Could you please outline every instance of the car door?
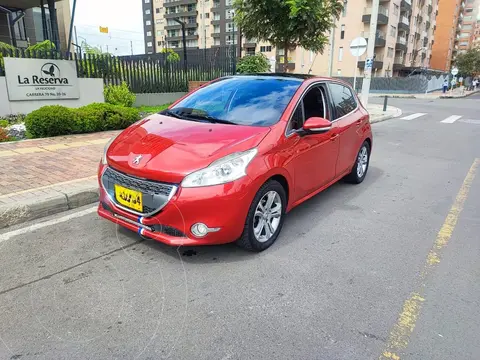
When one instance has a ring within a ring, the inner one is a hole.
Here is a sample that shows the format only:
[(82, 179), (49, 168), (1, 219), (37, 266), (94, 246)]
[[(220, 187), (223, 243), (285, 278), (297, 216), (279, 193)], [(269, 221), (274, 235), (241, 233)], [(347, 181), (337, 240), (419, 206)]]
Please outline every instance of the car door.
[(286, 133), (289, 148), (292, 155), (291, 165), (294, 175), (294, 192), (296, 201), (306, 196), (332, 181), (335, 177), (336, 171), (335, 167), (338, 155), (339, 143), (336, 127), (333, 125), (331, 130), (325, 133), (300, 136), (296, 131), (302, 128), (304, 122), (310, 117), (320, 117), (331, 120), (331, 111), (327, 97), (328, 92), (325, 84), (315, 84), (307, 89), (299, 102), (290, 120)]
[(349, 171), (354, 163), (361, 144), (362, 136), (361, 128), (364, 122), (368, 121), (368, 117), (363, 113), (358, 105), (357, 100), (353, 93), (351, 88), (340, 83), (330, 82), (328, 86), (330, 92), (334, 116), (334, 122), (336, 125), (339, 136), (339, 146), (338, 157), (336, 167), (336, 175), (337, 177)]

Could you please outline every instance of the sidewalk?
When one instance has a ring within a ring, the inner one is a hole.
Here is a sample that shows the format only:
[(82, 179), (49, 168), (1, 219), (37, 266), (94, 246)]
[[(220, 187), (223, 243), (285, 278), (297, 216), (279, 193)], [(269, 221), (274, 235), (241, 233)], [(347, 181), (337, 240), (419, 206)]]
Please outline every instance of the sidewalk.
[(449, 91), (445, 94), (441, 91), (434, 92), (426, 94), (425, 93), (413, 94), (399, 94), (377, 93), (370, 93), (370, 97), (383, 97), (387, 96), (391, 98), (406, 98), (425, 99), (430, 100), (437, 99), (458, 98), (462, 98), (467, 97), (473, 94), (480, 92), (480, 89), (472, 91), (463, 91), (460, 89), (455, 89), (453, 92)]
[[(20, 141), (18, 142), (0, 143), (0, 161), (1, 165), (0, 180), (0, 229), (10, 226), (96, 202), (98, 198), (98, 184), (96, 176), (98, 165), (103, 152), (104, 146), (112, 136), (116, 135), (119, 131), (111, 131), (99, 133)], [(383, 113), (381, 105), (371, 104), (369, 108), (372, 123), (386, 120), (400, 115), (402, 111), (393, 107), (388, 107), (387, 112)]]

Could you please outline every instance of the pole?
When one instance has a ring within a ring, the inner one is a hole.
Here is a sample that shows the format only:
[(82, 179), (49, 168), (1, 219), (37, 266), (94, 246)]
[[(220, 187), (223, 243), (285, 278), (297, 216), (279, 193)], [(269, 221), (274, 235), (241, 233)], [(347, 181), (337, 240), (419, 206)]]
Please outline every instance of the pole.
[(130, 46), (131, 44), (130, 48), (131, 46), (131, 54), (133, 57), (133, 41), (130, 41)]
[(69, 55), (71, 46), (72, 38), (72, 32), (74, 24), (75, 17), (76, 3), (77, 0), (73, 0), (73, 4), (71, 21), (70, 25), (68, 43), (67, 48), (67, 52)]
[(385, 95), (383, 108), (383, 112), (385, 112), (387, 109), (388, 101), (388, 97), (389, 96)]
[(48, 40), (49, 38), (47, 26), (46, 16), (44, 0), (41, 0), (40, 3), (41, 9), (42, 27), (44, 40)]
[(357, 54), (356, 58), (354, 74), (354, 80), (353, 84), (354, 86), (354, 90), (356, 93), (356, 88), (357, 72), (359, 56)]
[(330, 53), (328, 65), (328, 73), (329, 77), (332, 77), (333, 69), (334, 52), (335, 46), (335, 22), (336, 20), (334, 16), (333, 18), (333, 25), (330, 34)]
[(185, 75), (187, 72), (187, 65), (188, 67), (187, 57), (186, 38), (186, 26), (184, 22), (182, 22), (182, 37), (183, 41), (184, 59), (184, 67)]
[[(76, 26), (74, 26), (75, 42), (76, 44), (80, 44), (78, 42), (77, 31)], [(82, 50), (81, 46), (79, 49), (80, 51), (80, 56), (81, 54)]]
[[(374, 53), (375, 47), (375, 40), (377, 28), (377, 23), (379, 8), (379, 0), (372, 0), (372, 10), (370, 22), (370, 26), (368, 43), (367, 50), (367, 59), (371, 59), (373, 64)], [(368, 72), (365, 67), (362, 89), (361, 97), (364, 108), (368, 106), (368, 99), (370, 90), (371, 80), (371, 68)], [(367, 64), (367, 60), (365, 63)]]

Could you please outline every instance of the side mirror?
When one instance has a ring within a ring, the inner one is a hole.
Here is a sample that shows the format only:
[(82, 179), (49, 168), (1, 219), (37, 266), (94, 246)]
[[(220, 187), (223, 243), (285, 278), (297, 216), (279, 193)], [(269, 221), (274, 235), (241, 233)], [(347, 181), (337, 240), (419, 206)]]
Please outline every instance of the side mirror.
[(311, 117), (305, 121), (304, 125), (299, 134), (303, 136), (303, 135), (314, 134), (319, 134), (324, 133), (330, 131), (332, 127), (332, 123), (329, 121), (323, 118), (319, 117)]

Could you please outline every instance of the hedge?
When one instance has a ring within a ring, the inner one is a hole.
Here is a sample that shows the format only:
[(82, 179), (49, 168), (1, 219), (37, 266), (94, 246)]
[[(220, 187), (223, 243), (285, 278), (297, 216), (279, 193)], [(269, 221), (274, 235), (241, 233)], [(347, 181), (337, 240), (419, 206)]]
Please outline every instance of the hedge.
[(25, 119), (25, 124), (29, 137), (35, 138), (73, 134), (112, 130), (117, 130), (124, 129), (140, 119), (139, 111), (137, 109), (103, 103), (95, 103), (76, 109), (69, 108), (57, 105), (53, 106), (45, 106), (30, 113)]

